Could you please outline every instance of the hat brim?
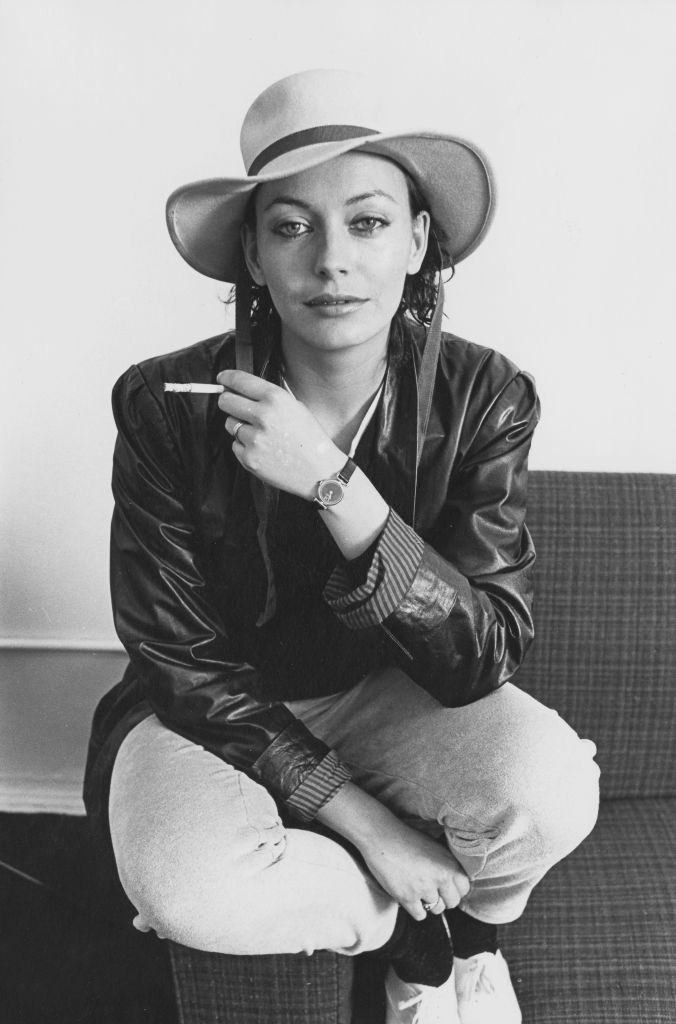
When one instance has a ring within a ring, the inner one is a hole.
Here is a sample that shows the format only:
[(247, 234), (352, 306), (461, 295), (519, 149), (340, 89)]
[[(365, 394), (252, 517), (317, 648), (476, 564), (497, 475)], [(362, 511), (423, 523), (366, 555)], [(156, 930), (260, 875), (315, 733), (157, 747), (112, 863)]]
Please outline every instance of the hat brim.
[(234, 282), (238, 273), (241, 227), (250, 196), (257, 185), (282, 179), (319, 165), (348, 152), (358, 150), (393, 159), (412, 176), (428, 203), (446, 267), (459, 262), (476, 249), (488, 230), (495, 206), (495, 186), (488, 161), (474, 145), (460, 138), (436, 133), (373, 134), (375, 135), (340, 141), (317, 143), (285, 153), (269, 163), (264, 173), (255, 176), (206, 179), (181, 186), (167, 200), (166, 215), (169, 233), (176, 248), (189, 265), (202, 274), (219, 281)]

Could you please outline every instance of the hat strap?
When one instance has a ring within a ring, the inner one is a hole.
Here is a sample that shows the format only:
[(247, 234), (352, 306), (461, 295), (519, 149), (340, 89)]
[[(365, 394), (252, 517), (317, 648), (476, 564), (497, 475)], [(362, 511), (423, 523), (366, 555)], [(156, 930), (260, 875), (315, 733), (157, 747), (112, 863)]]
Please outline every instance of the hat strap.
[(250, 280), (241, 254), (240, 253), (235, 292), (235, 340), (236, 368), (249, 373), (254, 373), (253, 348), (250, 323), (251, 293)]
[[(257, 627), (261, 627), (274, 616), (276, 608), (276, 590), (273, 568), (267, 538), (267, 530), (272, 508), (276, 500), (274, 489), (267, 485), (253, 474), (249, 474), (249, 482), (258, 521), (257, 534), (259, 548), (266, 572), (267, 584), (265, 604), (256, 623)], [(236, 286), (235, 313), (235, 352), (236, 368), (254, 374), (253, 342), (251, 333), (250, 312), (252, 295), (249, 278), (244, 263), (244, 257), (240, 256)]]
[(417, 445), (417, 466), (420, 463), (431, 412), (436, 373), (441, 341), (441, 327), (444, 310), (444, 284), (440, 269), (436, 303), (431, 322), (427, 332), (425, 345), (421, 360), (418, 378), (418, 422)]

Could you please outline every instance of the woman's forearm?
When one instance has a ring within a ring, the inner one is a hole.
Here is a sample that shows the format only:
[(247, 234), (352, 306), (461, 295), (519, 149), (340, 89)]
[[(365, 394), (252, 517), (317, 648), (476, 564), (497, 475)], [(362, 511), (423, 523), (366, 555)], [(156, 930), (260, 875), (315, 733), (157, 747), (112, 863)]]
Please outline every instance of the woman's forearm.
[(397, 819), (384, 805), (351, 782), (346, 782), (331, 800), (321, 808), (316, 817), (319, 822), (326, 825), (347, 839), (362, 851), (372, 843), (376, 835), (382, 831), (385, 824)]

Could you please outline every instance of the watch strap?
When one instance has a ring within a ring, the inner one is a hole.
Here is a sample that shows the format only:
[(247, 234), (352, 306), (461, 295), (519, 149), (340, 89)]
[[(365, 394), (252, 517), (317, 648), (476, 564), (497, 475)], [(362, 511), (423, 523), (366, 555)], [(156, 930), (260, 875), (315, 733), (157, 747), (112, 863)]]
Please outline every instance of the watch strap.
[[(340, 482), (345, 488), (357, 467), (352, 458), (348, 457), (343, 467), (334, 475), (320, 480), (317, 485), (319, 489), (321, 484), (334, 480)], [(324, 504), (319, 497), (313, 497), (313, 502), (321, 511), (333, 506)]]
[(345, 464), (336, 476), (346, 486), (357, 467), (356, 464), (349, 456)]

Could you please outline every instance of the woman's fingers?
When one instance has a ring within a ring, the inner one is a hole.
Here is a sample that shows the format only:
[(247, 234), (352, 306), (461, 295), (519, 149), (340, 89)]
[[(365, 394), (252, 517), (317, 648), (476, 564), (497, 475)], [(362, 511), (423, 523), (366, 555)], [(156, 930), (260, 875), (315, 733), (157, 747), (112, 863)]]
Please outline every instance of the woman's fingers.
[[(289, 397), (283, 389), (268, 381), (242, 371), (228, 370), (217, 374), (217, 380), (227, 389), (218, 397), (218, 406), (225, 413), (259, 425), (267, 410), (268, 415), (275, 408), (279, 411), (277, 403), (280, 398), (284, 400)], [(284, 405), (283, 409), (288, 413), (288, 408)]]
[(246, 444), (246, 436), (245, 432), (250, 429), (250, 425), (244, 421), (235, 417), (229, 416), (225, 422), (225, 429), (230, 434), (233, 439), (233, 443), (238, 442), (241, 444)]
[(241, 370), (226, 370), (220, 372), (216, 378), (218, 382), (228, 389), (248, 399), (257, 401), (279, 389), (277, 385)]
[(231, 416), (250, 423), (254, 423), (258, 422), (258, 417), (256, 403), (247, 398), (232, 392), (225, 392), (218, 397), (218, 406), (226, 415)]
[(420, 921), (424, 920), (427, 916), (427, 912), (424, 908), (420, 900), (403, 901), (401, 904), (404, 908), (415, 920)]
[(427, 913), (438, 915), (443, 913), (446, 908), (446, 904), (445, 901), (440, 894), (436, 898), (432, 898), (423, 901), (423, 907)]
[(469, 879), (460, 867), (453, 873), (454, 877), (447, 883), (440, 887), (440, 894), (444, 904), (448, 908), (456, 907), (459, 902), (469, 891), (470, 887)]

